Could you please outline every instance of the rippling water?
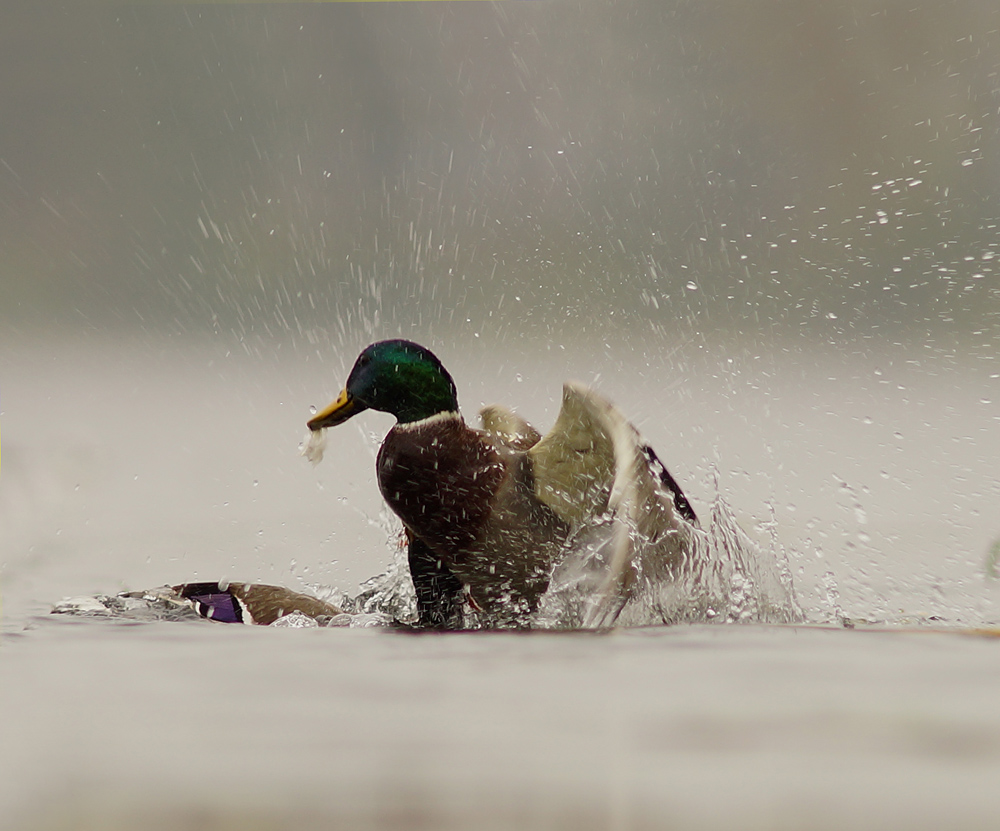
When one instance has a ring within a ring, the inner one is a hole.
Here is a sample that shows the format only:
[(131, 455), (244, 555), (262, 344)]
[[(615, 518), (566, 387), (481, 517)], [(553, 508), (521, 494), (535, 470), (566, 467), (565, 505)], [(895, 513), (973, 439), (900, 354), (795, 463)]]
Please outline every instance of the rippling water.
[(998, 817), (992, 786), (1000, 763), (1000, 723), (993, 705), (999, 676), (995, 640), (936, 634), (887, 634), (759, 626), (682, 626), (592, 634), (474, 634), (415, 636), (356, 629), (296, 630), (166, 623), (123, 626), (54, 618), (4, 644), (2, 799), (6, 817), (28, 817), (18, 828), (72, 829), (179, 828), (507, 828), (654, 829), (666, 822), (692, 828), (988, 828)]

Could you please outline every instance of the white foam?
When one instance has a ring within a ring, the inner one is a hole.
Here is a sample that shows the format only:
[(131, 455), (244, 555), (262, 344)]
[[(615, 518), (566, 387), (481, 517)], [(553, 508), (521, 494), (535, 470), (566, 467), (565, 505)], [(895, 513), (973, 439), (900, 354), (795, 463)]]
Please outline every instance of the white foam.
[(304, 456), (313, 464), (317, 464), (322, 460), (326, 447), (326, 429), (310, 430), (308, 434), (299, 445), (300, 454)]
[(271, 625), (272, 627), (303, 628), (315, 628), (319, 626), (316, 620), (309, 616), (298, 612), (292, 612), (277, 619)]

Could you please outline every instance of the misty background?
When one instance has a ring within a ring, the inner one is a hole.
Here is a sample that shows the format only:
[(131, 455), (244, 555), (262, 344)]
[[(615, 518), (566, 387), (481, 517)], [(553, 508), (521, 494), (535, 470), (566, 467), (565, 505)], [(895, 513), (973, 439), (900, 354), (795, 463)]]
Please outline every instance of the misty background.
[(166, 6), (7, 5), (3, 11), (0, 122), (3, 321), (10, 326), (102, 326), (184, 333), (208, 330), (299, 337), (308, 329), (346, 330), (380, 316), (407, 326), (418, 303), (426, 326), (440, 330), (482, 328), (552, 337), (591, 328), (618, 332), (624, 316), (638, 337), (805, 338), (827, 344), (894, 337), (994, 351), (999, 300), (992, 259), (997, 235), (1000, 10), (992, 3), (664, 2), (610, 4), (557, 2)]
[[(982, 578), (985, 551), (1000, 531), (997, 481), (1000, 285), (997, 279), (1000, 110), (1000, 12), (994, 2), (573, 2), (148, 5), (4, 4), (0, 19), (0, 403), (3, 426), (2, 512), (7, 581), (40, 602), (60, 593), (220, 575), (287, 581), (295, 559), (327, 581), (363, 579), (386, 559), (370, 457), (385, 423), (376, 416), (343, 435), (339, 459), (316, 479), (293, 454), (308, 410), (336, 392), (359, 349), (375, 338), (404, 335), (432, 346), (455, 373), (466, 411), (501, 397), (544, 428), (552, 421), (564, 376), (594, 382), (640, 425), (704, 512), (716, 487), (760, 533), (781, 538), (805, 587), (835, 611), (852, 579), (862, 613), (899, 584), (879, 570), (898, 559), (933, 592)], [(331, 564), (367, 551), (348, 579)]]

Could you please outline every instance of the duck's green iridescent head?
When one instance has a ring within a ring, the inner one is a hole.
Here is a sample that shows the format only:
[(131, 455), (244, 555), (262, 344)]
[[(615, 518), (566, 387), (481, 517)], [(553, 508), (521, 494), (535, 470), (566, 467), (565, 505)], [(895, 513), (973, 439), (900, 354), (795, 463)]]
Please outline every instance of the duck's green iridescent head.
[(367, 347), (358, 358), (339, 397), (307, 423), (309, 428), (314, 431), (340, 424), (365, 409), (374, 409), (392, 414), (402, 423), (417, 421), (444, 412), (456, 412), (458, 408), (456, 388), (450, 375), (435, 355), (425, 348), (410, 341), (397, 339), (378, 342)]

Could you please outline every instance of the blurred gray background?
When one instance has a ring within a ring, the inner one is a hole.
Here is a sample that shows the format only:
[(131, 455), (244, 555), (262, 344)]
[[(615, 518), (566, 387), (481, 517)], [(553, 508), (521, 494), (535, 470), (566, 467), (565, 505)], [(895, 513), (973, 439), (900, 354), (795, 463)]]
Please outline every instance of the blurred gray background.
[(2, 318), (7, 327), (98, 326), (185, 333), (206, 330), (298, 337), (311, 328), (341, 331), (380, 318), (436, 331), (485, 327), (541, 337), (620, 329), (623, 317), (639, 339), (654, 333), (760, 342), (777, 337), (835, 343), (887, 338), (993, 352), (1000, 300), (992, 260), (997, 234), (1000, 11), (993, 2), (632, 2), (610, 4), (558, 2), (159, 6), (10, 3), (1, 11), (0, 200)]
[(366, 342), (400, 334), (431, 345), (456, 375), (466, 413), (499, 398), (545, 429), (555, 415), (563, 377), (595, 383), (638, 424), (705, 513), (721, 492), (748, 528), (780, 542), (815, 609), (877, 615), (957, 609), (981, 618), (997, 591), (983, 578), (986, 550), (999, 533), (1000, 283), (997, 278), (1000, 109), (1000, 8), (991, 0), (956, 2), (521, 2), (133, 5), (4, 3), (0, 16), (0, 409), (3, 420), (2, 527), (6, 589), (40, 605), (63, 594), (219, 576), (286, 581), (303, 575), (347, 586), (377, 571), (389, 556), (370, 457), (388, 422), (373, 414), (342, 430), (316, 474), (294, 456), (309, 404), (325, 404)]

